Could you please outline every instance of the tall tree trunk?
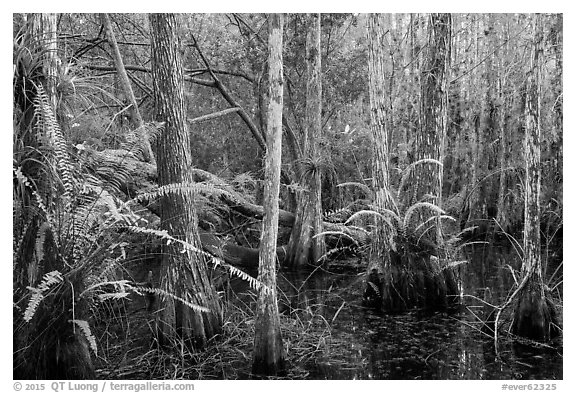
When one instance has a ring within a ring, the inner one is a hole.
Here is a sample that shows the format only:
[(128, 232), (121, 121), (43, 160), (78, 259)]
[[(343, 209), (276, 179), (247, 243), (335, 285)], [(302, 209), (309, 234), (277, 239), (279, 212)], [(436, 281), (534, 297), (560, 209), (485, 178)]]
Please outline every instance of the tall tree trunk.
[(130, 118), (133, 125), (138, 131), (142, 138), (143, 147), (142, 151), (144, 160), (147, 162), (155, 163), (155, 161), (151, 146), (144, 128), (144, 123), (127, 73), (124, 64), (115, 36), (110, 18), (107, 13), (102, 13), (101, 17), (106, 29), (106, 34), (112, 50), (118, 78), (122, 87), (124, 94), (130, 105)]
[(254, 353), (252, 370), (254, 374), (273, 375), (279, 375), (285, 373), (285, 365), (276, 292), (276, 248), (279, 208), (278, 204), (280, 177), (282, 138), (283, 84), (282, 46), (283, 20), (283, 14), (271, 14), (268, 21), (269, 25), (269, 56), (268, 60), (269, 72), (269, 104), (267, 114), (267, 150), (265, 166), (264, 213), (260, 246), (258, 278), (263, 285), (259, 291), (255, 329)]
[[(372, 136), (373, 155), (372, 162), (372, 183), (375, 196), (375, 203), (376, 211), (380, 212), (390, 208), (389, 179), (389, 132), (386, 126), (386, 109), (387, 101), (385, 91), (384, 48), (383, 35), (384, 28), (381, 14), (371, 14), (368, 18), (367, 26), (368, 44), (368, 62), (370, 113), (370, 124)], [(381, 300), (381, 294), (390, 289), (391, 279), (390, 274), (386, 274), (390, 269), (390, 251), (391, 247), (390, 240), (391, 232), (383, 218), (377, 217), (374, 222), (375, 228), (372, 232), (372, 239), (370, 251), (370, 260), (367, 271), (368, 277), (365, 299), (377, 307)], [(384, 294), (383, 298), (388, 298), (390, 294)], [(379, 291), (374, 291), (374, 285)]]
[(38, 33), (41, 38), (44, 47), (46, 51), (44, 55), (43, 68), (43, 72), (45, 80), (45, 90), (50, 100), (55, 116), (57, 113), (57, 105), (58, 101), (57, 94), (58, 72), (60, 60), (58, 56), (57, 37), (57, 14), (53, 13), (36, 15), (40, 23), (36, 25), (39, 29)]
[[(492, 172), (497, 167), (498, 159), (495, 154), (496, 149), (493, 147), (500, 134), (496, 134), (498, 109), (495, 101), (497, 97), (495, 93), (497, 80), (495, 76), (497, 71), (494, 67), (495, 53), (497, 42), (497, 38), (495, 30), (495, 14), (491, 13), (484, 17), (485, 20), (481, 27), (485, 37), (484, 51), (486, 55), (484, 63), (485, 68), (483, 82), (485, 86), (485, 97), (482, 101), (481, 126), (481, 131), (484, 139), (483, 148), (482, 161), (485, 166), (485, 171), (486, 175)], [(480, 186), (483, 210), (483, 218), (495, 218), (495, 213), (497, 198), (494, 190), (496, 177), (490, 177)]]
[[(505, 170), (507, 166), (507, 151), (508, 141), (506, 115), (509, 111), (509, 99), (506, 93), (507, 83), (507, 64), (505, 60), (509, 55), (509, 44), (507, 43), (499, 56), (501, 60), (499, 69), (501, 74), (499, 78), (498, 87), (499, 105), (497, 127), (499, 131), (499, 167), (500, 171), (499, 176), (498, 196), (497, 207), (497, 215), (496, 220), (504, 230), (508, 230), (508, 226), (509, 222), (506, 207), (505, 199), (507, 191), (507, 174)], [(504, 29), (505, 33), (504, 38), (508, 42), (510, 38), (509, 35), (509, 22), (506, 20)]]
[[(57, 195), (61, 185), (59, 179), (49, 171), (40, 171), (26, 163), (56, 168), (64, 158), (58, 157), (45, 149), (39, 152), (38, 147), (53, 147), (64, 141), (56, 138), (53, 124), (57, 122), (58, 102), (57, 90), (60, 61), (58, 55), (57, 28), (57, 14), (28, 14), (29, 38), (27, 52), (36, 58), (38, 68), (18, 76), (30, 95), (23, 100), (15, 99), (23, 113), (23, 119), (14, 146), (15, 157), (18, 156), (21, 171), (33, 183), (38, 197), (42, 199), (43, 208), (38, 205), (27, 186), (15, 192), (14, 204), (18, 206), (19, 216), (25, 224), (22, 233), (18, 234), (19, 250), (15, 250), (15, 305), (27, 300), (27, 287), (36, 287), (45, 274), (54, 271), (62, 273), (70, 272), (68, 263), (77, 261), (65, 261), (62, 255), (65, 251), (56, 243), (55, 237), (62, 235), (64, 241), (71, 241), (53, 220), (48, 220), (48, 214), (53, 217), (64, 209), (64, 203), (69, 202), (69, 190), (64, 190), (64, 194)], [(55, 289), (38, 307), (32, 320), (23, 322), (21, 310), (14, 308), (14, 377), (18, 379), (94, 379), (94, 368), (86, 340), (72, 320), (78, 319), (87, 320), (87, 306), (73, 295), (83, 290), (83, 277), (70, 279), (64, 288)], [(41, 86), (47, 98), (49, 108), (37, 109), (33, 105)]]
[(307, 63), (306, 80), (306, 104), (303, 153), (304, 159), (302, 165), (301, 182), (303, 186), (303, 190), (298, 199), (298, 205), (295, 224), (293, 227), (288, 247), (286, 264), (294, 269), (310, 263), (314, 264), (318, 263), (326, 250), (324, 238), (316, 235), (322, 232), (321, 177), (321, 163), (318, 143), (321, 132), (322, 91), (321, 74), (321, 50), (320, 46), (321, 20), (320, 14), (309, 14), (306, 41), (306, 59)]
[[(416, 161), (427, 159), (434, 159), (442, 163), (444, 152), (444, 141), (447, 129), (448, 87), (447, 81), (450, 58), (451, 40), (451, 14), (431, 14), (430, 18), (427, 55), (422, 71), (421, 112), (422, 122), (420, 130), (416, 136), (416, 147), (415, 151)], [(415, 167), (416, 194), (414, 199), (418, 201), (425, 200), (435, 204), (440, 207), (442, 203), (442, 189), (443, 167), (434, 163), (426, 163)], [(441, 225), (437, 222), (435, 234), (431, 236), (433, 241), (441, 242)]]
[[(373, 232), (371, 252), (364, 298), (369, 305), (379, 307), (385, 311), (401, 311), (415, 307), (438, 309), (447, 307), (451, 303), (449, 295), (455, 295), (456, 287), (452, 272), (441, 268), (437, 254), (437, 245), (441, 240), (439, 217), (430, 216), (437, 224), (432, 238), (436, 243), (421, 238), (409, 228), (399, 226), (393, 230), (388, 229), (384, 219), (377, 218)], [(429, 48), (422, 71), (421, 131), (417, 134), (416, 145), (417, 159), (434, 159), (441, 162), (443, 141), (447, 125), (447, 72), (450, 55), (450, 40), (451, 18), (449, 14), (431, 15), (429, 26)], [(386, 102), (384, 90), (384, 73), (382, 29), (378, 15), (371, 15), (368, 20), (370, 105), (374, 152), (373, 163), (373, 181), (377, 210), (384, 216), (389, 216), (385, 209), (392, 210), (388, 190), (388, 145), (389, 133), (386, 129)], [(432, 195), (433, 202), (439, 205), (441, 201), (442, 168), (436, 164), (425, 163), (415, 167), (415, 193), (413, 197), (417, 200), (425, 199)]]
[[(165, 129), (157, 140), (156, 146), (158, 166), (158, 182), (160, 186), (175, 183), (193, 183), (191, 168), (190, 137), (187, 129), (184, 96), (183, 71), (180, 42), (178, 36), (179, 27), (176, 16), (172, 14), (150, 14), (152, 72), (156, 113), (156, 120), (165, 122)], [(199, 312), (170, 297), (164, 297), (157, 327), (161, 343), (166, 344), (168, 339), (175, 337), (182, 340), (189, 348), (198, 349), (204, 347), (209, 339), (221, 331), (222, 323), (222, 314), (220, 301), (207, 275), (207, 262), (202, 254), (182, 249), (179, 245), (172, 243), (164, 246), (161, 268), (162, 289), (188, 302), (207, 308), (210, 312)], [(185, 241), (197, 249), (201, 248), (198, 231), (198, 220), (193, 193), (183, 192), (162, 197), (161, 205), (161, 227), (174, 237)]]
[(558, 334), (557, 323), (553, 304), (549, 301), (549, 296), (545, 292), (542, 274), (541, 257), (540, 216), (540, 186), (541, 182), (540, 141), (540, 111), (543, 40), (543, 31), (542, 18), (541, 14), (535, 14), (533, 22), (533, 37), (531, 62), (527, 82), (525, 115), (526, 127), (524, 143), (525, 165), (526, 179), (525, 177), (524, 236), (523, 242), (524, 250), (524, 256), (522, 266), (522, 280), (512, 328), (513, 333), (536, 340), (548, 340)]

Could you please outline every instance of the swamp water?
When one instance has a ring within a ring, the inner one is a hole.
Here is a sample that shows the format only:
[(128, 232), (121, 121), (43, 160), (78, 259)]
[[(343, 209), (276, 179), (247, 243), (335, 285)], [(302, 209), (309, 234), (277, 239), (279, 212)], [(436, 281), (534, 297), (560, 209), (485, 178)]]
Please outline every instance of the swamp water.
[[(302, 366), (309, 372), (307, 379), (563, 379), (562, 346), (551, 349), (539, 349), (511, 344), (506, 337), (500, 341), (497, 358), (494, 348), (494, 341), (479, 332), (480, 324), (474, 313), (482, 316), (482, 303), (475, 298), (468, 296), (462, 297), (462, 306), (457, 312), (428, 314), (417, 312), (392, 315), (379, 314), (362, 306), (362, 277), (350, 272), (339, 274), (322, 271), (313, 273), (298, 273), (280, 272), (278, 278), (280, 293), (280, 311), (296, 318), (306, 318), (306, 314), (319, 314), (330, 327), (327, 340), (330, 344), (322, 357)], [(491, 304), (502, 304), (513, 283), (511, 268), (519, 269), (519, 263), (512, 251), (501, 251), (486, 246), (474, 248), (474, 252), (464, 256), (469, 262), (458, 267), (463, 294), (491, 300)], [(551, 274), (555, 269), (550, 266), (548, 270)]]

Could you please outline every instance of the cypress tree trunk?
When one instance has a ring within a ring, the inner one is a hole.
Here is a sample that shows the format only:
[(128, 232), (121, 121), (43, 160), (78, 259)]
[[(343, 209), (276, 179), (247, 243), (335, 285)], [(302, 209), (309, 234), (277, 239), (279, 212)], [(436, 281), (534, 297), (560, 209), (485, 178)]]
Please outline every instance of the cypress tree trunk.
[(540, 186), (541, 180), (540, 157), (540, 113), (543, 31), (541, 15), (536, 14), (534, 18), (532, 55), (530, 69), (527, 82), (525, 115), (526, 129), (524, 144), (525, 164), (526, 175), (525, 186), (524, 241), (524, 257), (522, 265), (522, 274), (523, 278), (518, 296), (512, 332), (521, 336), (537, 340), (549, 340), (558, 334), (557, 322), (554, 307), (544, 289), (541, 260), (540, 221)]
[[(172, 14), (150, 14), (152, 71), (156, 114), (156, 120), (165, 122), (165, 129), (158, 138), (156, 146), (157, 155), (158, 181), (160, 186), (175, 183), (193, 183), (189, 133), (186, 126), (186, 116), (184, 98), (183, 69), (178, 35), (179, 27), (176, 16)], [(220, 301), (207, 275), (207, 262), (203, 255), (188, 250), (184, 252), (179, 245), (172, 243), (164, 246), (161, 268), (161, 289), (196, 305), (207, 308), (210, 312), (201, 312), (195, 311), (186, 305), (169, 297), (163, 297), (157, 328), (161, 344), (166, 344), (170, 338), (182, 339), (189, 348), (197, 350), (204, 347), (209, 339), (221, 331), (222, 323), (222, 315)], [(198, 230), (198, 221), (194, 198), (190, 193), (183, 192), (163, 197), (161, 203), (161, 227), (174, 237), (186, 241), (194, 247), (201, 249)]]
[[(506, 93), (507, 83), (507, 77), (505, 74), (506, 60), (509, 54), (509, 46), (508, 42), (500, 53), (501, 64), (499, 68), (504, 75), (500, 75), (498, 86), (499, 103), (500, 107), (498, 113), (498, 118), (497, 127), (499, 131), (499, 166), (500, 170), (498, 192), (497, 211), (497, 215), (496, 219), (501, 226), (507, 231), (509, 224), (508, 215), (506, 211), (506, 200), (505, 198), (507, 190), (507, 174), (505, 170), (507, 166), (508, 148), (508, 141), (506, 115), (509, 111), (510, 106), (509, 103), (510, 101)], [(509, 40), (509, 22), (506, 20), (505, 33), (505, 39)]]
[[(452, 273), (440, 267), (437, 250), (442, 238), (439, 219), (421, 214), (422, 223), (430, 217), (437, 222), (431, 236), (432, 241), (424, 239), (415, 240), (420, 234), (411, 233), (411, 228), (397, 227), (392, 231), (381, 217), (375, 219), (364, 299), (369, 305), (380, 307), (385, 311), (401, 311), (415, 307), (439, 309), (449, 306), (450, 296), (456, 294), (456, 284)], [(416, 138), (416, 156), (418, 160), (427, 159), (442, 160), (444, 137), (447, 125), (447, 72), (450, 55), (450, 40), (451, 18), (449, 14), (430, 16), (428, 50), (422, 73), (421, 129)], [(385, 79), (383, 55), (382, 27), (379, 16), (371, 15), (368, 20), (370, 105), (371, 109), (371, 125), (373, 140), (373, 182), (376, 210), (386, 216), (385, 209), (390, 209), (388, 162), (389, 158), (388, 145), (389, 133), (386, 129), (386, 104), (384, 88)], [(432, 163), (416, 165), (414, 177), (414, 194), (409, 200), (419, 201), (432, 196), (432, 202), (441, 205), (442, 167)]]
[[(20, 160), (22, 173), (31, 180), (44, 205), (42, 209), (37, 206), (29, 188), (24, 188), (22, 194), (15, 190), (14, 203), (27, 223), (23, 230), (20, 247), (15, 253), (14, 283), (15, 287), (15, 305), (27, 300), (28, 286), (37, 287), (43, 276), (53, 270), (63, 274), (69, 271), (70, 263), (81, 262), (65, 260), (62, 254), (67, 252), (57, 245), (55, 237), (62, 235), (66, 241), (70, 240), (60, 227), (49, 225), (45, 211), (54, 217), (69, 198), (68, 190), (59, 196), (54, 190), (61, 190), (58, 179), (49, 172), (34, 170), (27, 162), (56, 167), (56, 157), (50, 153), (37, 151), (38, 147), (54, 144), (53, 128), (38, 119), (50, 117), (52, 122), (57, 122), (58, 102), (57, 89), (60, 63), (57, 38), (57, 13), (41, 14), (30, 14), (27, 21), (31, 38), (26, 49), (31, 56), (38, 56), (36, 68), (17, 76), (22, 80), (14, 82), (27, 86), (27, 97), (15, 98), (15, 103), (21, 107), (23, 119), (14, 146), (15, 154)], [(14, 378), (19, 379), (94, 379), (94, 368), (86, 339), (71, 320), (78, 319), (87, 320), (88, 311), (85, 303), (74, 296), (83, 290), (83, 277), (72, 276), (64, 286), (50, 288), (54, 291), (39, 306), (31, 320), (27, 322), (23, 320), (21, 311), (14, 307)], [(37, 86), (41, 86), (47, 97), (50, 108), (39, 112), (32, 105), (37, 96)]]
[(268, 60), (269, 70), (269, 95), (270, 99), (267, 114), (267, 151), (265, 165), (264, 212), (260, 245), (258, 278), (263, 285), (259, 291), (255, 328), (254, 351), (252, 370), (254, 374), (267, 375), (280, 375), (284, 373), (285, 369), (284, 357), (276, 292), (276, 245), (278, 229), (278, 219), (279, 211), (278, 202), (280, 179), (282, 133), (283, 87), (282, 43), (283, 15), (279, 14), (270, 14), (269, 19), (269, 56)]
[(321, 76), (321, 50), (320, 46), (321, 20), (320, 14), (309, 14), (308, 19), (308, 26), (306, 40), (306, 59), (307, 63), (306, 80), (306, 106), (303, 154), (304, 160), (301, 166), (301, 182), (304, 189), (299, 196), (295, 224), (292, 230), (287, 252), (286, 266), (297, 268), (307, 264), (317, 264), (326, 251), (324, 237), (313, 237), (322, 232), (321, 177), (318, 142), (321, 132), (322, 89)]
[[(447, 126), (447, 102), (448, 94), (447, 76), (450, 58), (451, 20), (451, 14), (431, 14), (429, 24), (429, 41), (426, 59), (422, 72), (421, 87), (421, 114), (422, 122), (420, 130), (416, 136), (415, 160), (432, 159), (442, 162), (444, 142)], [(433, 163), (426, 163), (415, 167), (416, 194), (414, 200), (419, 201), (425, 199), (441, 207), (442, 195), (442, 189), (443, 167)]]
[[(384, 90), (385, 82), (383, 36), (384, 27), (381, 14), (371, 14), (368, 18), (367, 28), (368, 44), (368, 59), (370, 111), (370, 123), (373, 146), (372, 171), (372, 181), (375, 198), (375, 207), (378, 212), (390, 208), (389, 197), (389, 153), (388, 149), (389, 143), (389, 133), (386, 126), (386, 94)], [(370, 260), (367, 270), (368, 274), (366, 290), (364, 296), (366, 302), (376, 307), (380, 306), (382, 299), (389, 299), (391, 295), (389, 292), (392, 281), (390, 261), (390, 238), (391, 232), (386, 223), (381, 217), (377, 217), (374, 222), (375, 228), (372, 232), (372, 239), (370, 251)]]

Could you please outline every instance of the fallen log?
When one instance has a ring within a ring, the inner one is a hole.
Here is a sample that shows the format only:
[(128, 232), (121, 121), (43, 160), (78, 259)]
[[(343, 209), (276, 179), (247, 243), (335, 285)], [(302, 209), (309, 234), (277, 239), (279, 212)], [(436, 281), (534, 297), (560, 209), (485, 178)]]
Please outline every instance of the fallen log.
[[(257, 269), (259, 262), (259, 249), (240, 246), (234, 243), (218, 237), (212, 233), (206, 232), (200, 232), (200, 238), (203, 250), (223, 260), (227, 263), (236, 267), (248, 269)], [(284, 261), (286, 253), (285, 246), (277, 247), (277, 257), (280, 264)]]
[[(129, 197), (134, 197), (136, 193), (150, 192), (156, 186), (155, 182), (157, 178), (155, 165), (142, 162), (125, 150), (107, 150), (100, 152), (90, 149), (85, 149), (90, 157), (96, 172), (109, 172), (109, 176), (118, 184), (120, 189)], [(224, 180), (207, 171), (192, 168), (194, 182), (211, 185), (202, 191), (213, 201), (222, 203), (230, 209), (244, 216), (261, 220), (264, 215), (264, 208), (260, 205), (252, 203), (245, 198)], [(335, 247), (354, 244), (359, 245), (365, 244), (368, 240), (367, 233), (362, 229), (338, 223), (323, 221), (324, 234), (329, 245)], [(280, 209), (279, 213), (278, 224), (282, 226), (290, 227), (294, 225), (295, 213)], [(158, 215), (158, 206), (152, 201), (147, 201), (146, 207)], [(236, 254), (247, 254), (238, 249)]]

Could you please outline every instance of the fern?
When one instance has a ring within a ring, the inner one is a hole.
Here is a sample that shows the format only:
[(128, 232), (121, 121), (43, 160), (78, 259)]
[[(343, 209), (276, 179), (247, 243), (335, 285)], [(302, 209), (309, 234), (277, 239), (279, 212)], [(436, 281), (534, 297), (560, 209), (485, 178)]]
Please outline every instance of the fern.
[(346, 220), (345, 225), (363, 216), (375, 216), (384, 219), (384, 216), (376, 211), (372, 210), (362, 210), (355, 213), (350, 217)]
[(185, 182), (181, 183), (175, 183), (162, 186), (157, 188), (152, 191), (143, 193), (139, 195), (135, 198), (135, 201), (139, 202), (156, 199), (161, 197), (165, 197), (171, 195), (188, 195), (191, 197), (195, 197), (198, 193), (215, 194), (222, 194), (226, 192), (211, 184), (205, 183), (188, 183)]
[(367, 284), (373, 289), (377, 296), (378, 298), (380, 295), (380, 291), (378, 287), (371, 281), (367, 281)]
[(234, 276), (236, 276), (248, 282), (252, 289), (257, 290), (264, 288), (265, 291), (270, 291), (271, 289), (267, 287), (260, 281), (252, 277), (243, 271), (227, 263), (222, 259), (196, 247), (185, 241), (173, 237), (165, 230), (158, 230), (133, 226), (128, 226), (125, 228), (135, 233), (136, 233), (153, 235), (161, 239), (166, 241), (166, 244), (176, 243), (182, 246), (183, 250), (187, 250), (204, 256), (212, 263), (216, 266), (221, 266), (227, 269)]
[(137, 293), (144, 293), (151, 294), (159, 296), (164, 296), (178, 301), (195, 311), (198, 312), (210, 313), (212, 311), (207, 308), (197, 305), (186, 300), (173, 294), (159, 288), (140, 287), (132, 286), (132, 289)]
[(93, 334), (92, 333), (88, 322), (84, 320), (81, 320), (74, 319), (68, 321), (73, 324), (78, 326), (86, 339), (87, 339), (88, 342), (90, 347), (96, 356), (98, 355), (97, 350), (97, 345), (96, 340)]
[(347, 216), (351, 214), (352, 212), (348, 207), (344, 207), (344, 208), (337, 209), (330, 211), (326, 211), (323, 216), (324, 216), (324, 220), (326, 220), (332, 222), (337, 221), (341, 221), (342, 219), (341, 215), (342, 216)]
[(130, 152), (130, 155), (137, 159), (142, 159), (145, 155), (146, 144), (144, 142), (147, 138), (151, 146), (152, 145), (164, 129), (165, 123), (161, 122), (151, 122), (146, 124), (129, 132), (125, 136), (126, 142), (121, 144), (121, 148)]
[(414, 233), (416, 233), (422, 228), (428, 224), (439, 219), (441, 220), (444, 219), (455, 222), (457, 220), (451, 216), (447, 215), (442, 215), (438, 216), (436, 215), (430, 217), (425, 221), (417, 226), (414, 230)]
[(409, 207), (406, 212), (404, 216), (404, 221), (403, 223), (405, 228), (409, 228), (408, 227), (411, 221), (413, 215), (417, 210), (421, 208), (425, 208), (430, 210), (434, 213), (438, 215), (445, 215), (446, 213), (438, 206), (428, 202), (418, 202)]
[(31, 291), (31, 297), (29, 301), (26, 309), (24, 313), (24, 321), (29, 322), (33, 317), (37, 309), (41, 302), (44, 298), (45, 293), (49, 290), (51, 286), (61, 283), (63, 280), (62, 274), (58, 271), (51, 271), (53, 272), (46, 273), (37, 288), (31, 287), (27, 288)]
[(21, 167), (13, 168), (14, 174), (20, 183), (31, 190), (32, 194), (34, 197), (37, 205), (40, 210), (45, 216), (48, 222), (53, 225), (54, 221), (51, 214), (40, 196), (37, 191), (32, 185), (30, 180), (22, 172)]
[(344, 183), (338, 184), (337, 187), (342, 187), (351, 186), (359, 188), (369, 197), (373, 197), (373, 193), (371, 188), (368, 186), (362, 183), (356, 182), (346, 182)]
[(400, 194), (404, 188), (409, 178), (411, 173), (414, 171), (416, 166), (426, 164), (434, 164), (440, 166), (438, 167), (443, 167), (443, 165), (439, 160), (429, 158), (425, 158), (412, 163), (404, 169), (400, 182), (398, 190), (398, 197), (400, 197)]
[(49, 99), (41, 84), (37, 86), (37, 94), (34, 102), (35, 112), (38, 118), (38, 125), (48, 139), (50, 143), (54, 148), (56, 165), (64, 189), (62, 198), (69, 203), (69, 199), (74, 191), (74, 180), (72, 175), (71, 162), (68, 153), (66, 142), (55, 116)]
[(317, 234), (313, 236), (313, 238), (330, 235), (335, 235), (344, 236), (350, 239), (356, 246), (360, 246), (360, 245), (356, 239), (355, 239), (351, 236), (343, 231), (324, 231), (322, 232)]

